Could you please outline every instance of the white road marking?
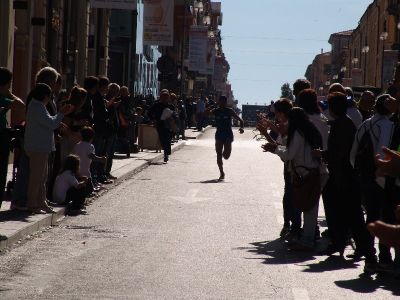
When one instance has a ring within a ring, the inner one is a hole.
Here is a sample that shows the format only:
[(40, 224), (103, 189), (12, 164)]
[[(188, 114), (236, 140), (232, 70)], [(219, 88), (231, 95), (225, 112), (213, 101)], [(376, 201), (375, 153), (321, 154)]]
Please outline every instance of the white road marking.
[(309, 295), (307, 290), (302, 288), (294, 288), (292, 289), (292, 293), (293, 295), (295, 300), (310, 300)]
[(169, 198), (174, 200), (188, 204), (196, 203), (210, 200), (212, 198), (201, 197), (197, 197), (198, 192), (199, 194), (199, 189), (191, 189), (187, 192), (186, 196), (181, 197), (177, 196), (169, 196)]

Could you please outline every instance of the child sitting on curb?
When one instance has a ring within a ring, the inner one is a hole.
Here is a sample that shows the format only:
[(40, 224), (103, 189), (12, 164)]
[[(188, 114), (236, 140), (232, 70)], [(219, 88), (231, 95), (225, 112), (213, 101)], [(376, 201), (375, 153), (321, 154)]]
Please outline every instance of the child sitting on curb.
[(76, 155), (80, 158), (80, 175), (88, 178), (87, 192), (87, 196), (94, 192), (98, 191), (98, 189), (95, 190), (92, 183), (92, 179), (91, 175), (90, 168), (92, 161), (101, 162), (99, 163), (105, 164), (107, 160), (106, 156), (100, 157), (95, 155), (95, 149), (92, 143), (94, 136), (94, 130), (90, 127), (83, 127), (80, 132), (82, 139), (82, 141), (75, 145), (72, 153)]
[(86, 196), (86, 188), (88, 177), (80, 177), (79, 173), (80, 161), (78, 156), (74, 155), (68, 155), (64, 161), (63, 169), (60, 174), (56, 178), (53, 190), (53, 201), (58, 204), (67, 206), (67, 214), (71, 215), (75, 215), (85, 213), (87, 212), (84, 209), (85, 202)]

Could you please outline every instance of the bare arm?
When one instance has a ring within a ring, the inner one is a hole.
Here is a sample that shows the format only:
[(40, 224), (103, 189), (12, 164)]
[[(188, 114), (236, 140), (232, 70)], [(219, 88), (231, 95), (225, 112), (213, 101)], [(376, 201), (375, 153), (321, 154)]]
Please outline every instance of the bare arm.
[(240, 133), (243, 133), (244, 131), (244, 122), (242, 118), (240, 118), (232, 109), (232, 117), (240, 123), (240, 130), (239, 128)]

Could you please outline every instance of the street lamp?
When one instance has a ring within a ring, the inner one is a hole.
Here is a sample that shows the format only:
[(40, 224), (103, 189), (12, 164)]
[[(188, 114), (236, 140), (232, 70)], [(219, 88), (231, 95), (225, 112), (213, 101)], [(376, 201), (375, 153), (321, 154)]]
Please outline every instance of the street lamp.
[(358, 64), (359, 60), (358, 58), (354, 57), (352, 60), (353, 67), (354, 67)]
[(364, 86), (366, 83), (366, 79), (367, 63), (367, 55), (370, 49), (367, 43), (367, 39), (365, 39), (365, 44), (363, 48), (362, 47), (362, 52), (364, 55), (364, 71), (363, 69), (364, 73)]
[(385, 42), (388, 38), (389, 35), (387, 31), (386, 19), (384, 22), (384, 26), (383, 31), (380, 36), (380, 40), (382, 41), (382, 48), (381, 65), (381, 87), (383, 90), (384, 86), (384, 58), (385, 46)]

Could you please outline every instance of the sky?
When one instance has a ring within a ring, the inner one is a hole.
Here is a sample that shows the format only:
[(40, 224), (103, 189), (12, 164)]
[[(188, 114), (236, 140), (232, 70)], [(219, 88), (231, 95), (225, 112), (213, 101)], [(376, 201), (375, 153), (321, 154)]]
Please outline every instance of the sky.
[(330, 51), (329, 37), (333, 33), (356, 28), (361, 17), (372, 0), (248, 0), (244, 1), (236, 0), (219, 0), (222, 2), (223, 22), (221, 29), (223, 40), (223, 48), (231, 68), (228, 80), (231, 82), (235, 98), (239, 100), (239, 104), (267, 104), (280, 97), (281, 87), (286, 81), (292, 85), (296, 79), (304, 77), (307, 67), (321, 50)]

